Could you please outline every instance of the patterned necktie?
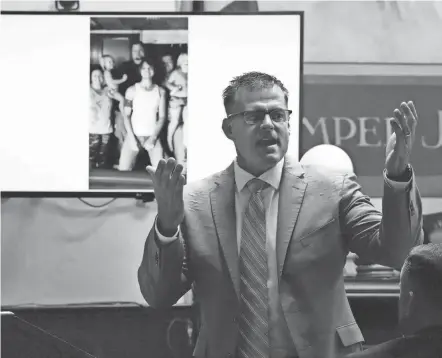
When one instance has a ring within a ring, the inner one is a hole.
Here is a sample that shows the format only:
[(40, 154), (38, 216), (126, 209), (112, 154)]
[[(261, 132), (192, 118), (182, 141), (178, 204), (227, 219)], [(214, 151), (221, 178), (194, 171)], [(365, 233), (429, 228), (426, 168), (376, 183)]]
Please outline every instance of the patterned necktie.
[(241, 280), (240, 285), (241, 301), (240, 299), (241, 313), (239, 328), (240, 335), (239, 338), (237, 358), (267, 358), (269, 357), (268, 292), (267, 284), (268, 276), (267, 256), (266, 247), (266, 234), (265, 209), (261, 193), (264, 188), (267, 184), (259, 179), (254, 178), (247, 184), (252, 193), (248, 206), (245, 210), (242, 229), (240, 257), (239, 263)]

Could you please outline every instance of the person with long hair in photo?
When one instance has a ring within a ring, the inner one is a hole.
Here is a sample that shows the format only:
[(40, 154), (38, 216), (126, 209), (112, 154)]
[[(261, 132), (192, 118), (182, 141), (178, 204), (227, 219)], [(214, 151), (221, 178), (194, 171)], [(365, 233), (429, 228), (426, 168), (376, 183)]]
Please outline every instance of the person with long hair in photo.
[(170, 92), (169, 109), (169, 123), (167, 131), (167, 141), (169, 148), (173, 153), (178, 163), (184, 165), (186, 161), (185, 124), (187, 120), (187, 89), (188, 67), (188, 55), (185, 53), (181, 53), (177, 59), (177, 66), (175, 70), (171, 72), (167, 80), (166, 85)]
[(148, 59), (143, 59), (140, 64), (140, 69), (141, 81), (128, 88), (125, 97), (124, 112), (123, 110), (125, 128), (127, 132), (120, 154), (119, 167), (119, 171), (132, 171), (139, 153), (144, 149), (148, 152), (151, 164), (156, 166), (163, 157), (163, 149), (159, 139), (159, 135), (164, 125), (166, 118), (166, 97), (165, 90), (153, 82), (154, 70), (153, 63)]
[(113, 133), (112, 118), (112, 100), (114, 99), (118, 101), (120, 105), (120, 110), (123, 110), (124, 97), (117, 92), (113, 91), (105, 84), (103, 72), (100, 67), (93, 67), (91, 71), (90, 82), (90, 95), (89, 118), (89, 162), (90, 168), (106, 168), (109, 164), (110, 144), (111, 134)]

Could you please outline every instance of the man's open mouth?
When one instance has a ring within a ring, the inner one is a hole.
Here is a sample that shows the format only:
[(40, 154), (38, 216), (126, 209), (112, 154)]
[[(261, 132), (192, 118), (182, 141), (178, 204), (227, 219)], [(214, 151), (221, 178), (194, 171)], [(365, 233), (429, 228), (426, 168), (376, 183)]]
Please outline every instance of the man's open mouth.
[(277, 139), (273, 138), (263, 138), (258, 141), (258, 144), (261, 145), (267, 146), (276, 145), (278, 143)]

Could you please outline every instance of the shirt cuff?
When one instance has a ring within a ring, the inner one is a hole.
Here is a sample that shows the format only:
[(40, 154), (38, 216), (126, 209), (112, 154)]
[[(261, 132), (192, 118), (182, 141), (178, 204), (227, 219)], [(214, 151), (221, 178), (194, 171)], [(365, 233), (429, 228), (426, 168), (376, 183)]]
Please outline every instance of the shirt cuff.
[(157, 224), (157, 219), (155, 219), (155, 231), (159, 241), (163, 244), (168, 244), (178, 239), (179, 229), (177, 229), (176, 233), (171, 237), (167, 237), (161, 234), (158, 229)]
[(413, 177), (411, 174), (409, 180), (405, 182), (401, 181), (395, 181), (391, 179), (388, 178), (386, 174), (386, 171), (384, 171), (384, 179), (388, 186), (393, 189), (398, 191), (402, 191), (408, 189), (411, 185)]

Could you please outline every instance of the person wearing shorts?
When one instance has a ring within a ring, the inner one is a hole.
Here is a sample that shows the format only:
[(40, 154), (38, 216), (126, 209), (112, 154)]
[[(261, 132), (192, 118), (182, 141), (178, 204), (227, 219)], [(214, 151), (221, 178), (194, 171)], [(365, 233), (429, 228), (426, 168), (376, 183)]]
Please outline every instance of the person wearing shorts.
[(159, 139), (159, 135), (164, 125), (166, 117), (166, 97), (165, 90), (159, 86), (153, 83), (154, 69), (153, 65), (149, 59), (143, 59), (140, 66), (141, 81), (128, 88), (126, 92), (124, 110), (124, 122), (127, 133), (121, 151), (119, 163), (119, 171), (131, 171), (135, 165), (138, 154), (143, 150), (147, 151), (152, 165), (156, 166), (163, 157), (163, 149)]

